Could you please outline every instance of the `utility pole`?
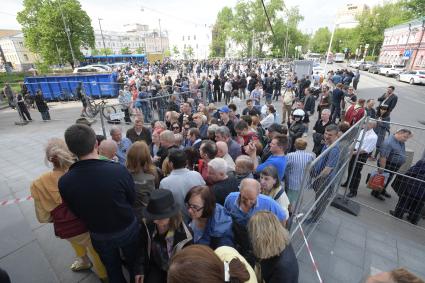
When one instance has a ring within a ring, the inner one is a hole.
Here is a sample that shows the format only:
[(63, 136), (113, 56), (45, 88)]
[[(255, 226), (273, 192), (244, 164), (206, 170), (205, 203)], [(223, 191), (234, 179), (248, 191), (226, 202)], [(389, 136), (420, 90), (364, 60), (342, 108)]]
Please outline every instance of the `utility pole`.
[(331, 36), (331, 37), (328, 48), (326, 55), (325, 55), (326, 57), (324, 69), (324, 73), (326, 76), (326, 74), (328, 63), (329, 56), (328, 55), (331, 51), (332, 43), (335, 31), (338, 25), (339, 24), (335, 23)]
[(70, 35), (70, 31), (66, 23), (65, 19), (61, 6), (61, 0), (59, 0), (58, 3), (61, 15), (63, 21), (64, 27), (67, 37), (70, 49), (73, 62), (74, 66), (74, 68), (77, 64), (77, 63), (73, 49), (71, 40)]
[(160, 45), (162, 57), (164, 56), (164, 53), (162, 41), (162, 36), (161, 32), (162, 34), (161, 27), (161, 19), (158, 19), (159, 25), (159, 33)]
[(106, 46), (105, 44), (103, 32), (101, 24), (101, 20), (102, 20), (104, 19), (98, 18), (99, 25), (102, 39), (103, 45), (105, 56), (107, 56), (108, 55), (106, 50)]
[(252, 32), (252, 37), (251, 52), (251, 58), (255, 57), (253, 56), (254, 52), (254, 32)]

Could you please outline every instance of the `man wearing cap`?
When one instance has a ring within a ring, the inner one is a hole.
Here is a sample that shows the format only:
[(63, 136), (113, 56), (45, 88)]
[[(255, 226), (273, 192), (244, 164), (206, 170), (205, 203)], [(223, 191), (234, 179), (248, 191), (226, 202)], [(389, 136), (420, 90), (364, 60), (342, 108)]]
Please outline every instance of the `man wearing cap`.
[[(135, 271), (135, 283), (150, 282), (167, 282), (167, 275), (169, 263), (173, 255), (188, 245), (193, 244), (193, 236), (188, 228), (182, 220), (179, 206), (175, 201), (171, 192), (167, 190), (160, 189), (152, 191), (150, 196), (150, 200), (143, 212), (146, 221), (142, 222), (140, 234), (140, 246), (137, 250), (139, 256), (138, 261), (134, 263), (133, 267)], [(119, 281), (110, 281), (114, 283)]]
[(232, 136), (235, 137), (236, 135), (236, 131), (235, 131), (233, 122), (230, 118), (229, 115), (230, 111), (229, 107), (225, 105), (226, 106), (222, 106), (219, 110), (220, 116), (219, 125), (228, 127)]

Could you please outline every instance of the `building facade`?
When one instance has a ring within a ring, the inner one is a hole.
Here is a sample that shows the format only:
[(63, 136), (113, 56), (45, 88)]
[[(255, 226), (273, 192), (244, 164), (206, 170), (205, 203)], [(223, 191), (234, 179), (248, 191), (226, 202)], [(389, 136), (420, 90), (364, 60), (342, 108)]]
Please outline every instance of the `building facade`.
[[(149, 26), (135, 23), (136, 24), (131, 24), (123, 25), (127, 30), (123, 32), (111, 31), (107, 31), (103, 30), (103, 36), (101, 30), (95, 30), (95, 49), (100, 50), (106, 48), (111, 49), (113, 54), (122, 54), (121, 50), (124, 48), (128, 48), (131, 53), (159, 53), (163, 52), (169, 48), (169, 40), (167, 31), (161, 31), (161, 37), (158, 35), (160, 34), (158, 30), (149, 30)], [(81, 49), (84, 55), (91, 55), (94, 51), (89, 49), (87, 50)]]
[(423, 17), (418, 19), (386, 29), (384, 32), (384, 39), (382, 47), (380, 51), (379, 59), (379, 63), (392, 64), (402, 64), (408, 69), (425, 69), (425, 17)]
[(338, 8), (336, 19), (335, 21), (339, 28), (353, 28), (357, 26), (359, 21), (355, 18), (359, 15), (364, 11), (369, 9), (369, 7), (365, 4), (346, 4), (346, 5), (339, 9)]
[[(197, 25), (189, 29), (182, 29), (182, 33), (176, 33), (172, 39), (171, 52), (174, 58), (189, 59), (196, 59), (200, 60), (208, 58), (210, 52), (209, 47), (211, 43), (211, 26), (205, 25)], [(176, 47), (178, 51), (178, 54), (174, 54), (174, 47)], [(192, 52), (189, 51), (191, 48)]]
[[(0, 68), (4, 70), (5, 63), (10, 63), (14, 71), (26, 71), (33, 67), (37, 59), (35, 55), (26, 48), (24, 42), (24, 37), (22, 32), (18, 30), (0, 30), (0, 45), (6, 62), (0, 62)], [(4, 61), (1, 58), (0, 61)]]

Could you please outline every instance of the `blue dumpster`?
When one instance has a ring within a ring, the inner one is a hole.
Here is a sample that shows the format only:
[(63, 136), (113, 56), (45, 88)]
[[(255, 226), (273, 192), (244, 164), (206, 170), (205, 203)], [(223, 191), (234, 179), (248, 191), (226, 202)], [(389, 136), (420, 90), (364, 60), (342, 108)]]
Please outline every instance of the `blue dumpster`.
[(117, 73), (103, 73), (101, 74), (79, 75), (68, 74), (70, 75), (54, 76), (25, 77), (24, 82), (28, 89), (31, 96), (35, 95), (37, 90), (41, 90), (45, 99), (49, 101), (56, 100), (69, 100), (75, 97), (77, 85), (81, 82), (86, 95), (95, 98), (105, 97), (106, 98), (118, 96), (119, 87), (117, 83)]

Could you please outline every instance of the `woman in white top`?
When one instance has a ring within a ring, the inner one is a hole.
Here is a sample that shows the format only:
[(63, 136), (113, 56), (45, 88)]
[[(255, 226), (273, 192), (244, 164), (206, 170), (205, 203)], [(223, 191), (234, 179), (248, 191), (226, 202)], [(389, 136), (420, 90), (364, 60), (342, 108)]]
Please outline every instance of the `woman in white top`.
[(264, 129), (266, 129), (276, 122), (276, 111), (273, 105), (268, 105), (266, 113), (266, 117), (263, 118), (260, 122), (260, 123)]
[(270, 197), (274, 199), (282, 208), (285, 212), (285, 215), (289, 216), (289, 210), (290, 202), (288, 198), (286, 193), (280, 183), (277, 169), (271, 165), (263, 169), (260, 174), (261, 193)]

